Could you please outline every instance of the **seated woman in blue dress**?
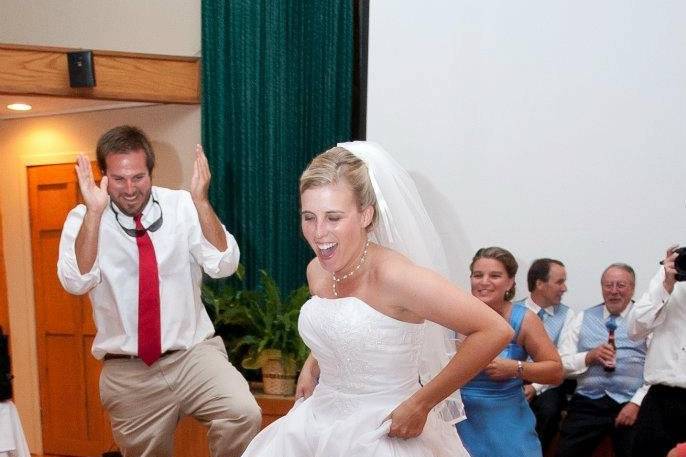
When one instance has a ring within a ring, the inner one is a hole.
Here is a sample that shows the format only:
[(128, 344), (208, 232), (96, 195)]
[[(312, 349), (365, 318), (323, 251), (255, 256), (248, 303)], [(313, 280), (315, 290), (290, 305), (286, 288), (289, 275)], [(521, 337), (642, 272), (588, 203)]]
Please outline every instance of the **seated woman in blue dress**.
[(515, 331), (512, 341), (480, 374), (461, 389), (467, 419), (457, 424), (458, 432), (472, 457), (533, 457), (542, 455), (541, 446), (535, 430), (535, 418), (528, 405), (523, 392), (523, 381), (557, 385), (563, 381), (563, 371), (558, 352), (548, 336), (540, 319), (523, 305), (511, 303), (515, 293), (515, 276), (519, 266), (510, 251), (497, 247), (489, 247), (477, 250), (470, 266), (471, 292), (506, 319)]

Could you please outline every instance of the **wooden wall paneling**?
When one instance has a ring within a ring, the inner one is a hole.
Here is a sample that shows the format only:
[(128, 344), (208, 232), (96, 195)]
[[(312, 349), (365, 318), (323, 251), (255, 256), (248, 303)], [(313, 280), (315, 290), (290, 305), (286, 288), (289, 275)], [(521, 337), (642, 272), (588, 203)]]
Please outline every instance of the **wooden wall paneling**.
[(7, 94), (42, 95), (110, 100), (166, 103), (198, 104), (200, 97), (200, 59), (195, 57), (166, 56), (93, 50), (96, 86), (92, 88), (70, 88), (69, 83), (68, 65), (66, 53), (74, 49), (20, 46), (0, 44), (0, 93)]

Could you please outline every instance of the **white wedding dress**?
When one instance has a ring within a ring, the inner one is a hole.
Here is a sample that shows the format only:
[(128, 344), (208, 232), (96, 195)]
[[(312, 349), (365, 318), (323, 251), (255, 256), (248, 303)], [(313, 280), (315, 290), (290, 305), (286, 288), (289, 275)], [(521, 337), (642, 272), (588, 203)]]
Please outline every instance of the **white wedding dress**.
[(413, 324), (400, 321), (381, 313), (357, 298), (326, 299), (315, 296), (302, 306), (299, 322), (299, 329), (301, 336), (318, 362), (321, 372), (319, 382), (311, 396), (297, 403), (288, 414), (270, 425), (257, 435), (246, 450), (242, 457), (455, 457), (468, 456), (454, 427), (443, 420), (432, 410), (421, 435), (413, 439), (388, 438), (390, 420), (384, 420), (396, 407), (420, 388), (418, 380), (419, 357), (424, 331), (424, 324)]

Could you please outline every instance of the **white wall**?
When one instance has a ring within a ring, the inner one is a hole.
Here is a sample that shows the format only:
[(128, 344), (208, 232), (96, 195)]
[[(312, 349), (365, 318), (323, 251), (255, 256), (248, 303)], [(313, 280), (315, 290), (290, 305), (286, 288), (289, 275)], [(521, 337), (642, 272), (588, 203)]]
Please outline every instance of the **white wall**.
[(642, 294), (670, 243), (686, 243), (686, 214), (682, 180), (686, 158), (686, 46), (686, 3), (667, 1), (646, 2), (613, 0), (605, 2), (440, 0), (379, 0), (371, 2), (369, 63), (368, 138), (377, 141), (393, 152), (414, 176), (446, 245), (454, 279), (467, 286), (467, 264), (478, 247), (496, 244), (510, 249), (519, 260), (518, 297), (526, 293), (525, 273), (533, 259), (544, 256), (559, 258), (567, 265), (569, 291), (563, 301), (581, 309), (601, 301), (599, 276), (606, 265), (623, 260), (637, 269), (637, 295)]
[(61, 47), (188, 56), (201, 55), (200, 0), (0, 0), (0, 43), (24, 44)]

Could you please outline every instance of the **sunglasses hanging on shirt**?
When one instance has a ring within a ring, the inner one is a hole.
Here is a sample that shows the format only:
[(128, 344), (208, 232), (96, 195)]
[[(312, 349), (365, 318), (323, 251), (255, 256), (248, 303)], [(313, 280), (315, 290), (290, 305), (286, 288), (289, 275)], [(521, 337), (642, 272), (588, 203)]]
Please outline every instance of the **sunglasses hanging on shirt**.
[(159, 209), (160, 213), (159, 218), (157, 219), (151, 224), (146, 228), (139, 230), (134, 228), (130, 228), (124, 227), (121, 223), (118, 218), (119, 212), (115, 208), (115, 207), (110, 199), (110, 207), (114, 213), (117, 222), (124, 232), (128, 235), (132, 237), (140, 237), (144, 235), (146, 231), (150, 232), (154, 232), (160, 228), (163, 222), (163, 216), (162, 209), (158, 201), (152, 195), (152, 200), (153, 204), (156, 204)]

